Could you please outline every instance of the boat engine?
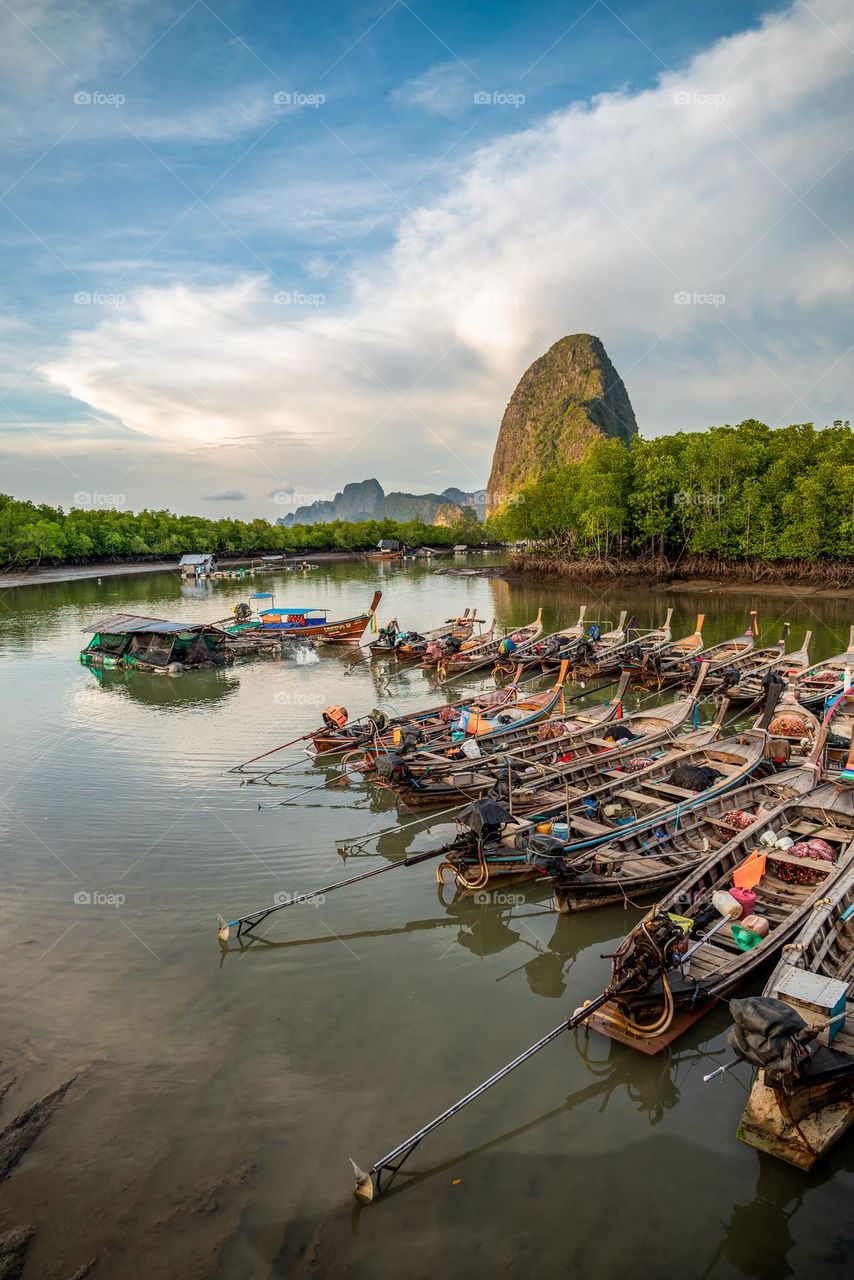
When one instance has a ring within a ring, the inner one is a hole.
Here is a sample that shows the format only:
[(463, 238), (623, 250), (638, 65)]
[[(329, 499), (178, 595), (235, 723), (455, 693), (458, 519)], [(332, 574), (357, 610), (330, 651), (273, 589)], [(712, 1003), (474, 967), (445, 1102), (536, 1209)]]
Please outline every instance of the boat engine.
[(612, 957), (611, 989), (620, 988), (620, 998), (646, 991), (657, 976), (673, 967), (680, 951), (686, 949), (693, 920), (663, 912), (653, 912), (636, 926)]

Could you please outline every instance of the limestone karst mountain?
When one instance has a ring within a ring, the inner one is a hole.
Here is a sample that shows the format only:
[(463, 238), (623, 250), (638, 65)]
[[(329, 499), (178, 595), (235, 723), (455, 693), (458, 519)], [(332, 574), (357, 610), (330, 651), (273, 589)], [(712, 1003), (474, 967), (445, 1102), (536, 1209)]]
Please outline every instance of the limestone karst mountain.
[(600, 339), (590, 334), (576, 334), (563, 337), (529, 367), (516, 387), (502, 418), (487, 489), (487, 515), (499, 509), (526, 483), (561, 464), (579, 460), (594, 439), (617, 438), (627, 442), (637, 433), (637, 424), (628, 394)]

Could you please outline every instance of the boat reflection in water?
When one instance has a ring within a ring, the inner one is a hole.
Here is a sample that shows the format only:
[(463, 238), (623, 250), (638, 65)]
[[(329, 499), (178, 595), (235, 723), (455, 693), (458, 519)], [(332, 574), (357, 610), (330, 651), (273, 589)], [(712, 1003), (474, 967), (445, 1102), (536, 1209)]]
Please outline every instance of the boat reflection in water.
[(221, 701), (235, 694), (239, 686), (239, 676), (221, 668), (206, 668), (184, 672), (179, 679), (165, 678), (161, 675), (135, 671), (90, 667), (86, 670), (106, 692), (149, 706), (188, 706)]

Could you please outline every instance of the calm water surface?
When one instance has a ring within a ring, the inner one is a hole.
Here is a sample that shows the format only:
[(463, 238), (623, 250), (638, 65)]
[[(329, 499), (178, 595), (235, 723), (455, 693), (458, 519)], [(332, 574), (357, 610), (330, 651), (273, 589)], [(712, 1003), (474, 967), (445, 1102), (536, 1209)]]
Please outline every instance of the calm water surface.
[[(439, 896), (430, 862), (279, 914), (252, 945), (219, 949), (215, 913), (232, 916), (437, 842), (422, 826), (382, 836), (397, 821), (393, 808), (364, 789), (321, 786), (289, 804), (298, 789), (325, 782), (297, 748), (283, 754), (279, 788), (244, 786), (228, 767), (315, 725), (323, 705), (342, 701), (357, 716), (378, 705), (402, 710), (440, 700), (421, 672), (390, 673), (354, 653), (325, 655), (316, 666), (268, 660), (177, 677), (91, 673), (76, 662), (84, 625), (117, 609), (176, 618), (222, 618), (251, 588), (235, 583), (188, 589), (171, 572), (16, 589), (0, 599), (0, 679), (5, 730), (0, 766), (4, 1033), (0, 1081), (17, 1077), (3, 1105), (2, 1123), (71, 1074), (80, 1078), (51, 1125), (4, 1187), (3, 1228), (25, 1221), (38, 1227), (25, 1275), (64, 1279), (97, 1254), (97, 1277), (413, 1276), (612, 1277), (629, 1267), (637, 1277), (850, 1276), (854, 1262), (854, 1140), (843, 1144), (811, 1177), (764, 1159), (733, 1137), (745, 1096), (745, 1069), (705, 1087), (702, 1075), (727, 1059), (725, 1009), (701, 1022), (669, 1055), (650, 1060), (596, 1036), (565, 1037), (419, 1147), (397, 1192), (364, 1212), (353, 1209), (349, 1155), (365, 1167), (601, 989), (608, 973), (607, 953), (640, 913), (620, 908), (557, 919), (543, 887), (531, 885), (513, 907)], [(652, 626), (675, 604), (674, 634), (687, 634), (703, 610), (708, 642), (741, 632), (754, 606), (770, 643), (788, 618), (794, 643), (811, 627), (815, 659), (845, 648), (851, 603), (705, 594), (579, 590), (349, 562), (326, 565), (302, 578), (276, 577), (277, 603), (327, 606), (333, 618), (361, 610), (378, 582), (386, 593), (379, 616), (424, 629), (471, 605), (505, 625), (524, 623), (543, 605), (547, 631), (571, 622), (585, 600), (593, 616), (613, 619), (624, 606)], [(369, 855), (341, 861), (335, 837), (376, 831)], [(95, 893), (122, 897), (118, 907), (79, 901)]]

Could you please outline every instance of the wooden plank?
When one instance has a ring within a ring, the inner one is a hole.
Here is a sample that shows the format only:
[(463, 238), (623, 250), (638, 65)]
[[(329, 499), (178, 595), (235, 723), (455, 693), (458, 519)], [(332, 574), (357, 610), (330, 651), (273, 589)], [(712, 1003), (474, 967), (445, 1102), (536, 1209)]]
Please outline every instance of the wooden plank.
[(663, 792), (667, 795), (674, 796), (678, 798), (686, 798), (695, 799), (698, 793), (687, 789), (663, 782), (647, 781), (643, 785), (649, 788), (659, 790)]
[(669, 808), (671, 806), (669, 801), (665, 801), (653, 796), (648, 796), (642, 793), (631, 790), (625, 790), (616, 794), (615, 798), (628, 800), (634, 803)]

